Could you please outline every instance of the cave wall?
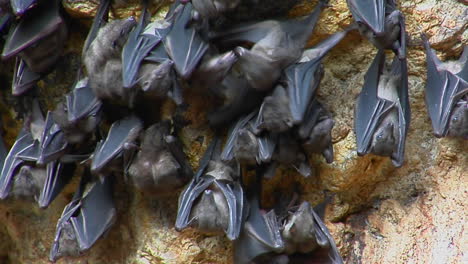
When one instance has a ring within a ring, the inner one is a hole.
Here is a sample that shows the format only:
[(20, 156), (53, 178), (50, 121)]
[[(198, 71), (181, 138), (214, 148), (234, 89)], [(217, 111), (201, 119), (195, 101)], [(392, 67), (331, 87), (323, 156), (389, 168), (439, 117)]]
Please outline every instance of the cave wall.
[[(321, 157), (315, 155), (309, 160), (315, 166), (315, 177), (304, 178), (290, 170), (283, 169), (271, 180), (265, 182), (264, 198), (267, 202), (278, 189), (290, 190), (299, 184), (303, 198), (317, 204), (323, 200), (322, 190), (327, 189), (335, 193), (332, 203), (327, 206), (326, 222), (346, 263), (468, 263), (468, 246), (466, 233), (467, 221), (468, 144), (460, 139), (434, 137), (424, 101), (424, 90), (426, 75), (425, 54), (418, 35), (425, 31), (441, 59), (456, 59), (468, 41), (468, 6), (463, 1), (445, 0), (401, 0), (398, 5), (405, 15), (409, 39), (408, 58), (410, 98), (412, 117), (407, 139), (405, 163), (401, 168), (395, 169), (389, 159), (373, 155), (357, 157), (353, 124), (353, 111), (356, 98), (361, 89), (366, 71), (377, 50), (356, 32), (349, 34), (324, 60), (325, 74), (319, 90), (319, 98), (331, 112), (336, 122), (333, 132), (335, 162), (327, 165)], [(60, 259), (57, 263), (232, 263), (232, 245), (225, 237), (204, 235), (192, 229), (176, 233), (174, 226), (178, 194), (162, 199), (148, 196), (129, 187), (119, 178), (115, 193), (118, 211), (118, 220), (108, 234), (80, 257)], [(25, 201), (0, 200), (0, 263), (48, 263), (49, 251), (53, 241), (56, 223), (65, 205), (70, 201), (79, 180), (75, 179), (47, 210), (38, 209), (36, 205)], [(64, 0), (64, 6), (71, 19), (71, 35), (65, 49), (62, 72), (53, 73), (40, 83), (40, 99), (51, 109), (71, 86), (85, 33), (96, 7), (92, 1)], [(203, 95), (185, 93), (185, 98), (191, 105), (186, 117), (194, 122), (181, 131), (186, 150), (194, 166), (209, 141), (199, 142), (194, 139), (200, 136), (210, 137), (211, 133), (203, 117)], [(331, 0), (330, 5), (322, 14), (310, 43), (312, 45), (349, 25), (352, 19), (345, 0)], [(0, 90), (4, 138), (10, 147), (18, 129), (19, 121), (14, 121), (7, 89)], [(140, 14), (140, 8), (135, 4), (113, 10), (114, 18)], [(308, 13), (316, 2), (296, 5), (289, 15), (296, 16)], [(0, 72), (5, 76), (12, 76), (12, 62), (1, 62)], [(2, 77), (2, 86), (8, 86)]]

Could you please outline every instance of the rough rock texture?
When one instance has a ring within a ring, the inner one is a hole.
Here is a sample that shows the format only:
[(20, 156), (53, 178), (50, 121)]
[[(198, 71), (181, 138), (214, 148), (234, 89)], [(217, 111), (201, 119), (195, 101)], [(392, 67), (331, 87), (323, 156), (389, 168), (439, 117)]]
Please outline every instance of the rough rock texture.
[[(408, 58), (412, 121), (407, 140), (405, 165), (398, 169), (393, 168), (389, 159), (371, 155), (360, 157), (356, 156), (353, 128), (353, 112), (355, 100), (362, 86), (365, 73), (377, 50), (357, 33), (350, 34), (324, 59), (325, 73), (318, 96), (333, 114), (336, 122), (333, 134), (336, 161), (329, 165), (320, 156), (313, 156), (311, 160), (317, 177), (305, 179), (290, 170), (281, 170), (276, 177), (269, 181), (263, 197), (267, 204), (272, 201), (271, 191), (290, 191), (298, 186), (304, 198), (315, 204), (323, 200), (322, 189), (328, 189), (336, 194), (327, 211), (327, 222), (346, 263), (468, 263), (467, 219), (468, 145), (466, 141), (454, 139), (435, 139), (424, 103), (425, 67), (425, 55), (419, 39), (420, 32), (427, 32), (433, 46), (443, 59), (457, 58), (468, 41), (468, 7), (463, 1), (445, 0), (401, 0), (399, 5), (405, 15), (410, 42)], [(127, 187), (121, 179), (114, 192), (119, 213), (117, 222), (107, 235), (81, 257), (60, 259), (57, 263), (231, 263), (232, 249), (231, 243), (225, 237), (207, 236), (190, 229), (178, 234), (174, 228), (177, 194), (163, 199), (148, 197)], [(27, 202), (15, 201), (0, 201), (0, 263), (48, 263), (48, 255), (53, 239), (56, 221), (75, 190), (78, 179), (74, 177), (74, 183), (69, 185), (61, 196), (46, 210), (41, 210)], [(204, 102), (201, 96), (188, 91), (185, 95), (191, 104), (188, 116), (194, 123), (182, 131), (183, 140), (194, 168), (210, 137), (204, 118)], [(344, 0), (330, 0), (330, 6), (322, 15), (311, 45), (350, 24), (352, 19)], [(10, 146), (17, 132), (17, 124), (5, 113), (12, 113), (8, 98), (8, 89), (1, 89), (1, 94), (4, 137)], [(40, 96), (50, 108), (59, 100), (63, 89), (50, 89), (54, 83), (63, 85), (64, 81), (58, 74), (49, 81), (41, 82)], [(83, 1), (66, 0), (66, 10), (75, 18), (89, 17), (96, 7)], [(81, 29), (72, 35), (65, 54), (77, 53), (86, 33)], [(116, 9), (117, 18), (139, 13), (139, 7), (131, 6), (121, 11)], [(304, 15), (312, 9), (308, 4), (299, 4), (290, 15)], [(2, 87), (5, 83), (3, 76), (11, 76), (11, 64), (1, 62)], [(72, 75), (66, 78), (69, 88), (73, 79)], [(203, 143), (195, 139), (205, 137)]]

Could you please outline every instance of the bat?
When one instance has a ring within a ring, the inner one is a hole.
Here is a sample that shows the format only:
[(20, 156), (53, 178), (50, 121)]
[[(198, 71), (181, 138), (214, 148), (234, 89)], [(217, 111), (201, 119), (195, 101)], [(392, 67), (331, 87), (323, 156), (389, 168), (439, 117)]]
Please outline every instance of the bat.
[(67, 35), (67, 28), (64, 21), (59, 12), (59, 0), (45, 1), (41, 7), (31, 10), (31, 13), (21, 19), (19, 23), (11, 30), (6, 40), (2, 54), (3, 59), (8, 59), (15, 55), (19, 55), (33, 72), (40, 73), (46, 73), (57, 60), (61, 54)]
[(429, 41), (424, 34), (422, 37), (426, 51), (427, 67), (427, 75), (425, 99), (427, 108), (432, 122), (432, 126), (436, 137), (454, 136), (468, 139), (468, 66), (467, 62), (468, 58), (468, 46), (464, 45), (464, 50), (458, 61), (449, 62), (443, 62), (438, 58), (433, 49), (431, 49)]
[(233, 43), (246, 42), (254, 44), (250, 50), (243, 47), (239, 46), (234, 49), (239, 58), (236, 64), (252, 88), (262, 91), (266, 91), (271, 90), (280, 76), (283, 69), (298, 59), (317, 22), (321, 12), (329, 1), (321, 0), (313, 12), (305, 18), (284, 21), (270, 20), (256, 23), (241, 25), (227, 30), (221, 33), (215, 33), (213, 37), (215, 40), (219, 39), (222, 45), (227, 45)]
[[(283, 253), (290, 255), (297, 253), (309, 254), (320, 248), (328, 248), (328, 261), (324, 263), (340, 264), (344, 263), (333, 239), (328, 229), (319, 215), (314, 210), (308, 202), (302, 202), (296, 210), (290, 213), (288, 217), (284, 221), (281, 233), (285, 245)], [(314, 259), (311, 255), (308, 260), (312, 260)]]
[(129, 164), (132, 150), (136, 147), (135, 142), (143, 128), (143, 125), (140, 119), (133, 115), (127, 117), (117, 121), (112, 124), (107, 136), (106, 139), (98, 142), (94, 151), (91, 157), (91, 173), (101, 173), (115, 158), (123, 157), (125, 167)]
[(338, 44), (349, 31), (355, 29), (355, 27), (349, 27), (343, 31), (334, 34), (314, 47), (303, 52), (300, 62), (292, 64), (286, 68), (279, 84), (277, 84), (271, 95), (265, 97), (260, 110), (260, 121), (256, 127), (258, 133), (264, 130), (278, 133), (287, 131), (296, 125), (301, 125), (310, 103), (314, 97), (323, 75), (323, 69), (321, 61), (331, 48)]
[(230, 129), (228, 138), (221, 154), (221, 160), (226, 161), (230, 161), (235, 158), (239, 163), (251, 165), (267, 163), (270, 162), (277, 142), (275, 134), (264, 133), (264, 135), (259, 135), (254, 133), (257, 120), (259, 115), (257, 110), (256, 110), (238, 120)]
[(5, 199), (9, 194), (11, 190), (12, 186), (13, 176), (17, 173), (24, 161), (18, 157), (18, 154), (30, 149), (34, 143), (34, 139), (33, 139), (31, 134), (23, 127), (23, 128), (18, 135), (12, 147), (8, 153), (4, 161), (0, 178), (0, 199)]
[(406, 58), (406, 40), (405, 19), (403, 14), (397, 9), (395, 0), (381, 0), (371, 1), (347, 0), (348, 6), (358, 26), (360, 33), (364, 36), (379, 49), (392, 49), (397, 54), (400, 59)]
[(333, 163), (333, 148), (331, 131), (335, 123), (330, 113), (318, 102), (316, 98), (313, 98), (305, 115), (307, 118), (297, 127), (296, 131), (300, 139), (302, 139), (302, 147), (309, 153), (318, 153), (323, 155), (327, 163)]
[(357, 151), (359, 155), (364, 155), (370, 152), (378, 155), (391, 157), (392, 163), (397, 167), (402, 166), (404, 159), (404, 153), (406, 136), (410, 121), (410, 111), (408, 95), (408, 81), (407, 64), (406, 59), (400, 60), (396, 55), (390, 68), (386, 65), (385, 54), (384, 50), (379, 50), (377, 54), (365, 76), (364, 85), (356, 103), (355, 114), (355, 130), (357, 141)]
[(243, 264), (258, 263), (259, 259), (264, 258), (273, 254), (282, 252), (284, 249), (284, 242), (281, 236), (280, 227), (277, 217), (273, 209), (266, 213), (260, 208), (258, 198), (255, 196), (249, 200), (249, 214), (244, 224), (239, 237), (234, 243), (234, 263), (239, 264)]
[(93, 132), (101, 121), (102, 115), (102, 103), (93, 93), (89, 85), (88, 78), (84, 78), (78, 80), (74, 85), (74, 89), (65, 96), (65, 100), (57, 105), (55, 110), (53, 111), (52, 116), (56, 124), (60, 127), (63, 132), (67, 142), (70, 144), (78, 144), (87, 140), (87, 136)]
[(180, 142), (174, 136), (170, 135), (170, 126), (169, 122), (161, 122), (151, 126), (145, 130), (141, 140), (140, 149), (133, 160), (128, 170), (129, 175), (138, 189), (154, 194), (158, 194), (171, 192), (185, 184), (192, 176), (193, 172), (182, 149)]
[(74, 164), (63, 164), (57, 161), (52, 161), (44, 167), (31, 165), (32, 164), (23, 164), (11, 180), (10, 184), (11, 188), (8, 195), (18, 198), (37, 201), (40, 208), (45, 208), (56, 198), (73, 176)]
[(77, 256), (82, 252), (91, 248), (100, 237), (112, 226), (115, 221), (117, 214), (112, 194), (112, 177), (105, 177), (105, 179), (92, 181), (88, 171), (81, 179), (80, 185), (71, 202), (65, 208), (57, 224), (55, 238), (49, 256), (50, 261), (54, 262), (59, 258), (65, 256)]
[(198, 171), (179, 197), (178, 210), (175, 227), (179, 232), (189, 226), (195, 227), (201, 231), (211, 233), (224, 231), (230, 240), (234, 240), (238, 238), (245, 215), (245, 200), (243, 190), (240, 181), (240, 170), (236, 171), (228, 165), (217, 159), (220, 152), (220, 144), (219, 139), (215, 138), (212, 142), (202, 158)]
[(121, 104), (132, 108), (138, 91), (134, 89), (127, 89), (123, 87), (122, 80), (122, 69), (121, 52), (124, 45), (130, 32), (136, 23), (132, 17), (124, 20), (115, 20), (108, 23), (99, 30), (95, 39), (91, 41), (89, 48), (84, 50), (83, 56), (83, 60), (89, 79), (89, 85), (98, 99), (109, 101), (114, 104)]
[(240, 1), (241, 0), (191, 0), (194, 9), (202, 16), (200, 17), (207, 19), (214, 18), (225, 12), (230, 11), (234, 9), (239, 5)]
[[(184, 79), (189, 79), (195, 69), (205, 54), (209, 46), (201, 37), (195, 28), (190, 25), (193, 7), (191, 3), (186, 3), (181, 6), (182, 9), (173, 13), (173, 24), (171, 30), (164, 39), (164, 44), (167, 52), (173, 61), (176, 72)], [(177, 10), (177, 2), (175, 2), (174, 5)]]

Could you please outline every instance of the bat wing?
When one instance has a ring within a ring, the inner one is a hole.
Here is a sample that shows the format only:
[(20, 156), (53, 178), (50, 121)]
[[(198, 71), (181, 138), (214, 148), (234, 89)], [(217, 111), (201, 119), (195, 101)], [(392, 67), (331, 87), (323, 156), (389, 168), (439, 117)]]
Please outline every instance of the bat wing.
[(75, 168), (75, 164), (69, 164), (65, 165), (57, 161), (53, 161), (48, 163), (46, 169), (46, 179), (41, 191), (38, 202), (40, 208), (46, 208), (58, 195), (68, 183), (72, 177)]
[(244, 128), (249, 121), (253, 118), (257, 111), (255, 111), (239, 119), (231, 128), (228, 134), (229, 134), (228, 138), (221, 154), (221, 160), (226, 161), (230, 161), (234, 159), (234, 147), (236, 143), (238, 137), (238, 133), (239, 129)]
[(311, 211), (314, 219), (314, 226), (317, 242), (320, 246), (325, 246), (329, 247), (329, 257), (332, 264), (340, 264), (344, 263), (342, 258), (338, 250), (333, 238), (330, 233), (328, 229), (316, 212), (312, 209)]
[(290, 103), (289, 104), (290, 111), (293, 118), (294, 124), (301, 124), (310, 101), (314, 95), (318, 87), (324, 71), (321, 68), (321, 60), (312, 60), (308, 62), (294, 64), (285, 69), (285, 74), (287, 85), (287, 90)]
[(0, 138), (0, 168), (3, 168), (3, 166), (5, 162), (5, 160), (8, 154), (8, 152), (4, 144), (3, 139)]
[(355, 120), (354, 118), (357, 143), (357, 148), (358, 154), (362, 155), (368, 152), (374, 131), (378, 126), (380, 118), (389, 108), (393, 104), (388, 101), (378, 97), (377, 94), (379, 79), (382, 72), (385, 61), (385, 54), (383, 50), (379, 50), (367, 73), (366, 72), (364, 85), (356, 103)]
[(201, 194), (201, 193), (213, 183), (215, 179), (212, 177), (200, 177), (198, 180), (194, 177), (187, 187), (184, 190), (181, 194), (179, 198), (178, 207), (178, 211), (176, 220), (175, 229), (179, 231), (185, 228), (192, 223), (192, 219), (189, 219), (192, 208), (195, 201)]
[(136, 27), (131, 31), (129, 35), (126, 43), (123, 48), (122, 53), (122, 71), (123, 83), (124, 87), (129, 88), (134, 86), (137, 82), (137, 75), (140, 65), (143, 60), (154, 47), (157, 44), (162, 40), (155, 35), (142, 34), (144, 29), (144, 24), (146, 20), (147, 15), (147, 11), (146, 6), (141, 16), (140, 20)]
[(295, 124), (301, 123), (313, 97), (320, 83), (323, 73), (321, 62), (327, 53), (343, 39), (349, 31), (354, 28), (350, 27), (345, 30), (334, 34), (314, 47), (303, 52), (301, 62), (292, 65), (285, 69), (285, 77), (287, 85), (287, 89), (290, 102), (290, 110)]
[(386, 5), (386, 0), (347, 0), (348, 6), (356, 22), (363, 23), (371, 28), (374, 33), (379, 34), (383, 34), (385, 29)]
[(399, 134), (398, 141), (397, 152), (395, 156), (392, 155), (392, 161), (395, 166), (398, 167), (402, 166), (404, 158), (405, 144), (407, 132), (409, 128), (411, 116), (410, 106), (408, 92), (408, 82), (407, 59), (400, 59), (396, 56), (394, 59), (392, 67), (392, 74), (400, 76), (400, 83), (398, 88), (399, 106), (397, 103), (398, 111), (398, 120)]
[(277, 217), (273, 210), (266, 214), (262, 214), (259, 207), (259, 203), (257, 199), (250, 200), (250, 210), (249, 215), (244, 225), (243, 230), (240, 235), (239, 239), (234, 242), (234, 263), (244, 264), (251, 263), (258, 256), (272, 252), (279, 252), (283, 250), (284, 244), (280, 232), (280, 227), (277, 221)]
[(16, 171), (24, 161), (18, 157), (18, 154), (26, 149), (30, 149), (34, 144), (34, 140), (29, 132), (28, 133), (23, 129), (18, 136), (16, 140), (5, 159), (3, 164), (2, 171), (0, 177), (0, 199), (4, 199), (8, 196), (11, 189), (12, 180), (14, 175)]
[(78, 81), (75, 85), (75, 87), (72, 92), (66, 95), (67, 115), (67, 120), (73, 123), (87, 116), (92, 115), (98, 116), (102, 106), (102, 102), (95, 96), (92, 90), (88, 84), (88, 78), (85, 78)]
[(196, 30), (188, 25), (191, 19), (192, 3), (188, 3), (183, 6), (183, 10), (177, 14), (171, 30), (166, 37), (164, 41), (167, 52), (174, 62), (175, 69), (181, 77), (185, 79), (189, 78), (192, 73), (207, 50), (209, 46), (198, 34)]
[(270, 162), (273, 156), (276, 146), (278, 139), (278, 135), (274, 133), (264, 133), (263, 135), (259, 136), (257, 136), (258, 148), (259, 149), (257, 157), (257, 163), (261, 164), (262, 163), (266, 163)]
[(91, 171), (97, 171), (101, 169), (113, 159), (124, 151), (125, 146), (131, 138), (133, 136), (138, 134), (142, 129), (142, 122), (135, 116), (132, 116), (119, 120), (113, 123), (111, 127), (105, 140), (98, 143), (94, 152), (91, 167)]
[(36, 4), (37, 0), (12, 0), (10, 1), (11, 7), (12, 9), (15, 14), (19, 16), (23, 15), (26, 11), (32, 8)]
[(70, 219), (74, 229), (80, 250), (82, 251), (90, 248), (112, 225), (115, 221), (116, 215), (116, 210), (113, 199), (112, 192), (112, 177), (104, 177), (103, 181), (98, 180), (94, 182), (92, 187), (89, 190), (81, 199), (81, 207), (79, 212), (76, 216), (72, 216)]
[[(81, 184), (74, 196), (71, 202), (65, 206), (61, 216), (57, 223), (56, 229), (56, 233), (54, 238), (54, 242), (51, 249), (49, 256), (50, 261), (55, 262), (55, 260), (61, 256), (61, 247), (60, 242), (63, 232), (68, 232), (65, 230), (67, 225), (71, 225), (70, 222), (70, 218), (78, 212), (79, 212), (81, 204), (80, 199), (83, 189)], [(66, 248), (66, 245), (62, 246)], [(76, 234), (75, 237), (76, 239)]]
[(40, 8), (35, 8), (29, 15), (22, 18), (16, 27), (11, 32), (6, 40), (2, 55), (5, 60), (17, 54), (23, 50), (54, 31), (58, 28), (60, 24), (64, 23), (58, 11), (58, 3), (54, 1), (48, 6), (44, 6)]
[(107, 20), (111, 0), (100, 0), (97, 12), (90, 30), (84, 43), (83, 48), (82, 54), (85, 54), (93, 40), (95, 39), (97, 35), (99, 30)]
[(49, 111), (47, 115), (45, 125), (42, 136), (40, 141), (39, 156), (38, 154), (37, 164), (46, 164), (50, 162), (59, 158), (64, 154), (68, 145), (63, 132), (58, 125), (54, 122), (52, 112)]
[(461, 56), (458, 61), (461, 64), (462, 68), (457, 74), (459, 77), (468, 82), (468, 47), (466, 44), (463, 51), (463, 52)]
[(215, 184), (217, 185), (222, 192), (226, 200), (228, 205), (229, 215), (229, 224), (227, 230), (225, 230), (227, 237), (231, 240), (235, 240), (238, 238), (244, 217), (243, 210), (244, 212), (245, 200), (243, 190), (239, 182), (234, 182), (234, 183), (222, 180), (215, 180)]
[(321, 111), (321, 107), (320, 104), (314, 96), (311, 101), (309, 105), (305, 116), (308, 117), (299, 125), (298, 130), (299, 137), (303, 140), (307, 140), (311, 134), (312, 131), (314, 127), (317, 123), (319, 119)]
[(41, 75), (32, 71), (27, 65), (23, 59), (17, 57), (16, 60), (13, 77), (12, 93), (15, 97), (24, 93), (33, 87), (36, 82), (41, 78)]
[(451, 111), (456, 100), (456, 95), (462, 90), (465, 82), (453, 74), (445, 70), (441, 70), (438, 68), (442, 63), (430, 46), (430, 44), (426, 36), (424, 34), (422, 37), (426, 51), (427, 73), (427, 78), (425, 92), (425, 98), (426, 104), (431, 120), (434, 133), (437, 137), (445, 137), (448, 131), (448, 124)]

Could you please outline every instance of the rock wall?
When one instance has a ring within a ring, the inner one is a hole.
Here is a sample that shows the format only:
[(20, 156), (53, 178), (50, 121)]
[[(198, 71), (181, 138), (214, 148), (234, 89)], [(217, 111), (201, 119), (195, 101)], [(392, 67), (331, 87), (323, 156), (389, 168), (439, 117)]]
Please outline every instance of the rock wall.
[[(272, 200), (272, 192), (289, 190), (299, 187), (304, 198), (316, 204), (323, 200), (322, 190), (327, 189), (335, 193), (333, 201), (327, 208), (326, 222), (346, 263), (468, 263), (467, 222), (468, 145), (466, 141), (448, 138), (438, 139), (434, 137), (424, 102), (425, 71), (425, 54), (419, 38), (421, 31), (430, 35), (430, 42), (442, 59), (456, 59), (468, 41), (468, 7), (463, 1), (445, 0), (403, 0), (398, 4), (405, 15), (409, 38), (408, 63), (412, 120), (407, 139), (406, 160), (403, 167), (395, 170), (389, 159), (371, 155), (357, 157), (353, 127), (353, 111), (356, 98), (362, 87), (364, 75), (376, 52), (372, 45), (357, 33), (350, 33), (324, 60), (325, 73), (319, 92), (319, 98), (332, 113), (336, 122), (333, 132), (335, 162), (327, 165), (320, 156), (311, 157), (311, 162), (315, 167), (315, 177), (305, 179), (291, 170), (282, 170), (272, 180), (265, 182), (264, 201)], [(57, 263), (232, 263), (232, 245), (225, 237), (207, 236), (193, 230), (176, 232), (174, 226), (178, 194), (160, 199), (149, 197), (126, 186), (120, 178), (115, 190), (118, 212), (118, 220), (106, 236), (81, 257), (60, 259)], [(47, 210), (42, 210), (26, 201), (0, 201), (0, 263), (48, 263), (48, 256), (54, 235), (56, 223), (64, 207), (70, 200), (79, 179), (75, 178), (61, 196), (55, 200)], [(40, 97), (51, 108), (71, 86), (81, 46), (86, 35), (85, 18), (91, 17), (96, 6), (87, 1), (65, 0), (64, 4), (72, 19), (71, 23), (72, 33), (64, 55), (73, 55), (65, 59), (64, 66), (68, 75), (55, 73), (40, 83)], [(192, 139), (209, 134), (203, 118), (203, 106), (200, 95), (186, 93), (185, 97), (191, 105), (187, 117), (194, 122), (182, 132), (187, 152), (195, 168), (199, 155), (207, 146)], [(314, 44), (350, 24), (352, 19), (344, 0), (330, 0), (330, 6), (323, 13), (310, 44)], [(7, 89), (2, 88), (1, 93), (4, 137), (10, 146), (17, 132), (18, 123), (7, 115), (12, 113)], [(115, 9), (114, 17), (123, 17), (140, 13), (137, 4), (123, 9)], [(2, 86), (7, 86), (6, 79), (11, 77), (13, 63), (1, 62)], [(312, 9), (309, 3), (297, 5), (290, 13), (295, 16), (307, 13)]]

